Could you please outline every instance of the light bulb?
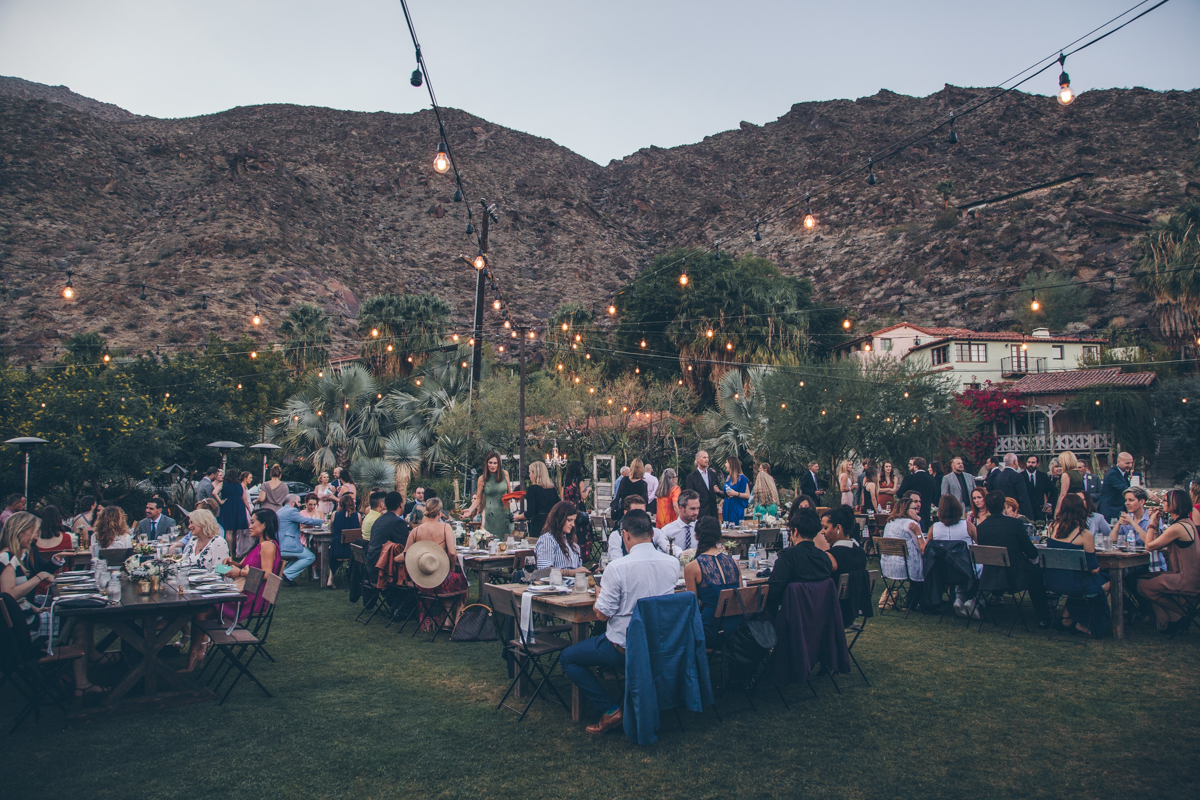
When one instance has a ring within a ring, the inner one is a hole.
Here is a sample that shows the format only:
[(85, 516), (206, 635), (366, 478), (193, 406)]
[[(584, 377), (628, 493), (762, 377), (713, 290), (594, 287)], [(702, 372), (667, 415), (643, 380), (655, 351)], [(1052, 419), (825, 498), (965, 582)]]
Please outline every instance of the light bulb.
[(560, 363), (557, 365), (557, 369), (560, 371), (562, 371), (564, 369), (564, 365)]
[(844, 329), (849, 330), (851, 326), (851, 321), (848, 319), (844, 319), (842, 325)]
[(318, 373), (318, 377), (321, 378), (323, 378), (323, 371), (319, 371)]
[(707, 338), (713, 338), (714, 334), (714, 330), (710, 329), (705, 332), (707, 333), (706, 334)]
[(502, 353), (505, 351), (505, 347), (503, 345), (499, 345), (498, 347), (498, 351)]
[(254, 314), (251, 321), (253, 325), (257, 326), (261, 324), (261, 318), (259, 314)]
[(62, 291), (62, 296), (66, 299), (72, 299), (74, 295), (74, 289), (68, 284)]
[(1031, 302), (1030, 307), (1032, 311), (1036, 311), (1040, 310), (1041, 306), (1040, 302), (1035, 298)]
[(808, 229), (812, 229), (815, 225), (816, 221), (814, 217), (811, 213), (806, 213), (803, 221), (804, 227)]
[(452, 341), (456, 342), (459, 341), (460, 336), (456, 333), (452, 335)]
[(580, 342), (581, 340), (581, 334), (576, 334), (575, 336), (575, 340), (576, 342)]
[(372, 328), (371, 332), (371, 336), (373, 337), (377, 337), (379, 336), (379, 332), (377, 328)]
[(255, 351), (251, 351), (250, 356), (253, 360), (257, 358), (257, 352)]
[(635, 374), (640, 374), (640, 366), (635, 366)]
[(444, 141), (439, 143), (439, 148), (434, 160), (433, 165), (436, 171), (443, 174), (449, 170), (450, 166), (450, 162)]
[(501, 301), (496, 299), (493, 303), (493, 308), (498, 311), (501, 307)]
[(565, 322), (563, 322), (561, 327), (564, 332), (569, 330), (569, 324)]
[(536, 334), (533, 330), (529, 332), (529, 337), (530, 339), (534, 339), (536, 338)]
[(468, 343), (470, 346), (474, 346), (476, 340), (472, 337), (468, 339)]
[(474, 267), (478, 270), (482, 270), (486, 265), (486, 260), (485, 256), (480, 252), (474, 259), (472, 263)]
[(688, 277), (685, 273), (680, 275), (679, 282), (682, 286), (686, 286), (688, 283)]
[(1022, 351), (1026, 351), (1028, 349), (1028, 345), (1026, 343), (1022, 343), (1020, 348)]
[(871, 350), (871, 345), (869, 344), (865, 344), (864, 347), (864, 351), (866, 352), (870, 352)]
[(727, 351), (731, 351), (733, 350), (733, 346), (732, 342), (728, 342), (726, 346)]
[(105, 353), (102, 358), (105, 363), (108, 363), (110, 360), (110, 355), (106, 353)]
[(388, 344), (386, 347), (386, 351), (390, 353), (391, 352), (393, 352), (393, 348), (394, 349), (392, 344)]
[(646, 341), (643, 339), (642, 341), (641, 339), (640, 346), (644, 349), (647, 345)]
[(469, 364), (465, 361), (461, 362), (461, 368), (466, 368), (468, 365)]
[(615, 306), (616, 305), (610, 305), (608, 308), (608, 313), (611, 315), (615, 315), (617, 310)]
[(1059, 81), (1060, 88), (1057, 95), (1057, 99), (1060, 105), (1066, 106), (1071, 104), (1075, 98), (1069, 83), (1069, 76), (1064, 72), (1060, 74)]
[(422, 383), (420, 379), (416, 379), (415, 384), (419, 386)]

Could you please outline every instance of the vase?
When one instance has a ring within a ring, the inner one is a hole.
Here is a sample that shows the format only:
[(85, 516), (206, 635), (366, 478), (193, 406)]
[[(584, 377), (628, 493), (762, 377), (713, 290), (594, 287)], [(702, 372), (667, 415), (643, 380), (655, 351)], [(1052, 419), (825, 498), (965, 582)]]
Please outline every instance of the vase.
[(151, 592), (151, 583), (149, 579), (145, 580), (139, 581), (136, 583), (138, 595), (149, 595)]
[(152, 592), (156, 592), (161, 590), (161, 577), (157, 576), (152, 576), (150, 579), (150, 588)]

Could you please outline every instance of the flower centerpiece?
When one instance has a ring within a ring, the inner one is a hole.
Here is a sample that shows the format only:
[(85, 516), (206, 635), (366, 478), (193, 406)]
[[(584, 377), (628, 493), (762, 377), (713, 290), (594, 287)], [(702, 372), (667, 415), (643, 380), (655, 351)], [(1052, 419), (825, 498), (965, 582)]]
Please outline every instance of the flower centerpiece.
[(725, 547), (726, 553), (731, 555), (735, 553), (738, 549), (738, 543), (735, 541), (725, 541), (721, 544)]
[(148, 543), (146, 544), (135, 543), (132, 548), (134, 556), (151, 556), (157, 553), (154, 545)]
[(685, 566), (696, 558), (696, 548), (693, 547), (683, 551), (679, 556), (679, 558), (681, 565)]
[(136, 584), (139, 593), (145, 595), (160, 590), (165, 576), (174, 574), (178, 566), (173, 562), (156, 559), (144, 561), (136, 553), (123, 564), (123, 569), (128, 575), (132, 583)]
[(761, 519), (762, 524), (768, 527), (774, 527), (778, 526), (780, 521), (775, 515), (765, 514)]
[(496, 538), (493, 534), (483, 529), (482, 529), (477, 533), (478, 547), (482, 549), (488, 549), (491, 542)]

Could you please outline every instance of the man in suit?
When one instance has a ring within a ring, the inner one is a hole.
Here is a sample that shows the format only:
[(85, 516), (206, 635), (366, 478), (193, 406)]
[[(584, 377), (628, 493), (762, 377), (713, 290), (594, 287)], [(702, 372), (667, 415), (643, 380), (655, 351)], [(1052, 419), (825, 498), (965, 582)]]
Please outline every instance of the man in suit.
[(1026, 483), (1032, 514), (1028, 517), (1034, 521), (1045, 520), (1044, 508), (1050, 495), (1053, 491), (1053, 480), (1048, 474), (1038, 470), (1039, 460), (1037, 456), (1029, 455), (1026, 461), (1026, 468), (1022, 477)]
[(1004, 458), (1004, 468), (996, 479), (996, 490), (1013, 499), (1018, 503), (1020, 514), (1032, 520), (1028, 484), (1017, 468), (1020, 463), (1015, 453), (1009, 453)]
[(145, 518), (138, 523), (135, 535), (146, 534), (148, 540), (153, 541), (161, 535), (165, 535), (173, 524), (173, 520), (163, 513), (164, 505), (162, 500), (158, 498), (152, 498), (145, 507)]
[(989, 492), (997, 490), (995, 484), (1002, 471), (1002, 459), (994, 455), (987, 460), (987, 473), (984, 482), (986, 488)]
[(717, 497), (725, 494), (721, 477), (716, 471), (709, 468), (709, 454), (705, 451), (698, 451), (695, 457), (695, 470), (688, 474), (685, 483), (686, 489), (696, 492), (699, 497), (700, 503), (699, 517), (711, 516), (718, 519)]
[(1134, 464), (1133, 456), (1125, 451), (1118, 454), (1116, 466), (1109, 469), (1105, 476), (1100, 489), (1099, 513), (1108, 520), (1119, 516), (1125, 511), (1124, 492), (1131, 486), (1131, 477)]
[(1091, 499), (1093, 508), (1098, 508), (1101, 489), (1101, 482), (1099, 478), (1090, 471), (1090, 467), (1087, 461), (1079, 461), (1079, 469), (1082, 474), (1083, 478), (1085, 492)]
[(963, 458), (957, 457), (951, 461), (951, 471), (942, 478), (941, 495), (950, 494), (960, 501), (966, 511), (971, 510), (971, 494), (976, 487), (974, 476), (965, 473)]
[(199, 483), (196, 490), (196, 502), (198, 503), (205, 499), (215, 499), (214, 494), (213, 478), (220, 470), (215, 466), (209, 468)]
[[(990, 515), (977, 527), (977, 541), (979, 545), (1007, 548), (1010, 565), (1007, 571), (1007, 586), (1015, 592), (1027, 591), (1038, 619), (1039, 627), (1048, 628), (1051, 620), (1043, 579), (1042, 569), (1036, 565), (1039, 555), (1021, 523), (1015, 518), (1005, 515), (1005, 496), (1001, 491), (989, 492), (984, 501)], [(989, 571), (1004, 569), (1002, 567), (984, 567), (983, 582), (985, 587), (993, 585)]]
[(819, 465), (817, 462), (811, 462), (808, 466), (808, 470), (801, 476), (801, 493), (814, 498), (821, 502), (826, 491), (821, 489), (818, 475)]
[(405, 498), (399, 492), (391, 491), (384, 498), (385, 513), (376, 520), (373, 525), (367, 551), (367, 566), (372, 585), (376, 583), (378, 576), (376, 565), (385, 543), (394, 542), (402, 545), (406, 544), (410, 528), (408, 524), (397, 512), (402, 510)]
[(911, 491), (916, 492), (922, 500), (920, 512), (922, 530), (929, 531), (931, 524), (931, 509), (936, 506), (940, 494), (937, 482), (927, 471), (927, 463), (924, 458), (916, 457), (910, 461), (911, 474), (904, 478), (897, 492), (897, 498)]

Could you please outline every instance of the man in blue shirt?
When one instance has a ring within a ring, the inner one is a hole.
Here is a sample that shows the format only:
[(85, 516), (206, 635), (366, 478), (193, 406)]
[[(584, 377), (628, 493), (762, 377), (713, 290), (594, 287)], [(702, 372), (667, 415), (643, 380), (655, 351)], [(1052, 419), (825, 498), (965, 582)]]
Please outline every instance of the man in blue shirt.
[(284, 581), (290, 586), (295, 584), (295, 579), (303, 573), (315, 560), (315, 555), (308, 549), (302, 545), (300, 540), (301, 526), (321, 528), (322, 524), (320, 520), (301, 515), (297, 507), (300, 498), (294, 494), (288, 494), (282, 507), (276, 512), (279, 524), (278, 536), (281, 557), (286, 560), (293, 559), (285, 568), (283, 572)]

